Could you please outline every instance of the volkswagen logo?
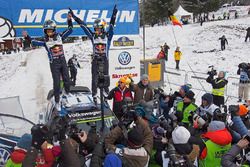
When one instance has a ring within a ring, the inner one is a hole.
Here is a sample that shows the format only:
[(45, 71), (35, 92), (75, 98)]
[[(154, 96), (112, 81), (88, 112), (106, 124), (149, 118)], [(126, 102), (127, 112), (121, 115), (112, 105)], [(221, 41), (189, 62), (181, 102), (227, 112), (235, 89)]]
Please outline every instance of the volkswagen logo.
[(128, 52), (124, 51), (120, 53), (118, 57), (118, 60), (120, 64), (124, 65), (128, 65), (131, 61), (131, 56)]
[(0, 167), (4, 167), (4, 166), (8, 159), (10, 155), (10, 154), (9, 150), (8, 150), (4, 148), (0, 148)]

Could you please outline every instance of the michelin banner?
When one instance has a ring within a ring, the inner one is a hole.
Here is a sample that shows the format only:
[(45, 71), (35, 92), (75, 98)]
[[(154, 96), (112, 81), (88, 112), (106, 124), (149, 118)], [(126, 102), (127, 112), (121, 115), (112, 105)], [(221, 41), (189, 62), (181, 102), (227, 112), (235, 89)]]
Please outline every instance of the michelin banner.
[[(0, 0), (0, 38), (8, 37), (21, 36), (23, 30), (26, 30), (30, 36), (43, 36), (42, 26), (45, 20), (51, 19), (56, 21), (60, 33), (67, 27), (67, 18), (68, 8), (70, 7), (78, 17), (86, 22), (91, 29), (93, 23), (96, 18), (102, 18), (109, 22), (111, 17), (113, 8), (116, 3), (118, 10), (115, 31), (114, 33), (117, 35), (129, 34), (134, 35), (139, 34), (139, 5), (138, 0), (52, 0)], [(73, 35), (84, 35), (83, 30), (74, 22), (74, 28)]]

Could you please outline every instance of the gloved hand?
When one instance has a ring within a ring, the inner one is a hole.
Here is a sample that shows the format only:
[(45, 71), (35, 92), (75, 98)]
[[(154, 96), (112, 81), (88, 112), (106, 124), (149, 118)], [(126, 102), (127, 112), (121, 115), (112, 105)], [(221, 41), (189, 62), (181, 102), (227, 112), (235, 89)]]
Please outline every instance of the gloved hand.
[(71, 8), (69, 8), (69, 10), (68, 14), (72, 16), (73, 18), (74, 16), (74, 14)]
[(47, 127), (42, 124), (36, 124), (38, 125), (34, 125), (31, 129), (32, 139), (32, 146), (35, 148), (39, 150), (40, 148), (41, 150), (41, 145), (43, 144), (47, 137), (48, 129)]

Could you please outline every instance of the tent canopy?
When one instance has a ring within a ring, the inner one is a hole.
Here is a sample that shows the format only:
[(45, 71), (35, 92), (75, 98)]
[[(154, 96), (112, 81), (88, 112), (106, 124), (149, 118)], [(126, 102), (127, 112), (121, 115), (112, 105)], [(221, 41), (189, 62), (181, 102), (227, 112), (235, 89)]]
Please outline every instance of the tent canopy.
[(193, 15), (194, 14), (187, 11), (184, 9), (182, 9), (184, 8), (180, 5), (177, 10), (174, 14), (176, 17), (187, 16), (191, 16), (192, 18)]
[(189, 21), (192, 22), (193, 15), (194, 14), (187, 11), (184, 9), (182, 9), (184, 8), (180, 5), (177, 10), (174, 14), (179, 20), (183, 20), (181, 19), (187, 17), (191, 20)]

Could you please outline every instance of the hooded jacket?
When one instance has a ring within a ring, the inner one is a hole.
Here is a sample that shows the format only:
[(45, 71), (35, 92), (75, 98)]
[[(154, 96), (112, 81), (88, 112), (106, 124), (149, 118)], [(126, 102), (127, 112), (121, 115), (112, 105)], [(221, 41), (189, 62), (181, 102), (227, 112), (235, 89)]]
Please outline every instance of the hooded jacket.
[(26, 151), (22, 149), (17, 148), (17, 150), (16, 148), (12, 154), (11, 154), (9, 159), (6, 164), (5, 167), (21, 167), (22, 165), (22, 163), (26, 155)]
[[(210, 140), (214, 143), (221, 146), (225, 146), (231, 143), (232, 141), (232, 137), (229, 131), (225, 128), (224, 129), (211, 132), (207, 132), (204, 134), (200, 136), (205, 140)], [(202, 151), (200, 157), (200, 159), (205, 159), (207, 155), (207, 152), (208, 150), (206, 146)]]

